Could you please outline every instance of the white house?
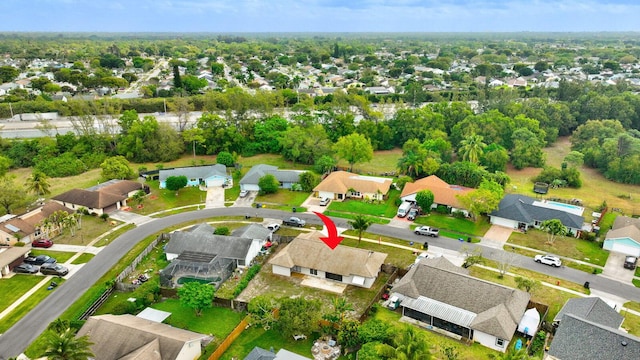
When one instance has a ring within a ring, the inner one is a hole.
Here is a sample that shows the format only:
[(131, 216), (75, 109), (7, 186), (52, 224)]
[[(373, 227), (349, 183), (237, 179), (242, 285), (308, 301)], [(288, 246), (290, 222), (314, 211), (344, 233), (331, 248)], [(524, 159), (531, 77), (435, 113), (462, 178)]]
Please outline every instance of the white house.
[(322, 198), (328, 198), (334, 200), (342, 201), (351, 198), (379, 200), (383, 200), (386, 196), (391, 186), (392, 180), (387, 178), (368, 176), (364, 176), (344, 171), (335, 171), (330, 174), (319, 184), (313, 189), (315, 196)]
[(289, 277), (294, 273), (297, 273), (335, 281), (345, 284), (368, 288), (373, 285), (386, 258), (387, 254), (340, 245), (333, 250), (320, 240), (323, 234), (317, 231), (301, 234), (268, 261), (273, 267), (272, 273)]

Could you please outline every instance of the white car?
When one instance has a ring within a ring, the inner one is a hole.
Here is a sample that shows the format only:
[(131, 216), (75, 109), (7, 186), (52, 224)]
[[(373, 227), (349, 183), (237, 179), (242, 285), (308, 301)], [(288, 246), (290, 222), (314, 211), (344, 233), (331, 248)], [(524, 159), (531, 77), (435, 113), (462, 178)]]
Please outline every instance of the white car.
[(242, 190), (241, 192), (240, 190), (239, 197), (242, 198), (243, 198), (247, 196), (249, 192), (246, 190)]
[(322, 198), (319, 204), (321, 206), (326, 206), (330, 203), (330, 199), (325, 197), (326, 198)]
[(562, 264), (561, 260), (559, 257), (552, 255), (537, 255), (534, 257), (534, 261), (543, 264), (556, 267), (560, 267)]
[(271, 223), (267, 225), (267, 229), (272, 230), (270, 231), (275, 232), (280, 229), (280, 225), (276, 223)]

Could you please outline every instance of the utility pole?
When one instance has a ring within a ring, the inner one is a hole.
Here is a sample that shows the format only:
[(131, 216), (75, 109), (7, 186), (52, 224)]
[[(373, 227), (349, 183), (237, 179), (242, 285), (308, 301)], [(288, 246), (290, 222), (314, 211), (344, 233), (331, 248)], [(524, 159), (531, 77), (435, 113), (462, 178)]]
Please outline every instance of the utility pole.
[(12, 119), (14, 115), (12, 108), (12, 105), (10, 101), (9, 104), (10, 111), (11, 117)]

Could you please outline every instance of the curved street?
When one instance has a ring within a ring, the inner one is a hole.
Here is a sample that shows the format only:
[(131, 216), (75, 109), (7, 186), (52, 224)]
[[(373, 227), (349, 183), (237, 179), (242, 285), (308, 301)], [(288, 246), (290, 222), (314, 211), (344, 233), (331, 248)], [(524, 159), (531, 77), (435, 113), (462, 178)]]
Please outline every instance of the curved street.
[[(197, 210), (181, 213), (161, 218), (157, 218), (140, 225), (136, 228), (121, 235), (101, 251), (88, 263), (53, 292), (5, 333), (0, 336), (0, 360), (17, 356), (21, 353), (45, 330), (49, 323), (56, 319), (72, 304), (95, 283), (141, 240), (168, 227), (190, 221), (220, 216), (253, 216), (281, 219), (288, 217), (292, 213), (270, 209), (260, 209), (236, 207)], [(600, 276), (589, 274), (569, 268), (554, 268), (533, 262), (531, 258), (517, 255), (514, 266), (528, 269), (580, 284), (589, 281), (591, 289), (595, 289), (631, 300), (640, 302), (640, 289), (623, 283)], [(405, 229), (374, 224), (367, 231), (374, 234), (393, 237), (417, 243), (421, 243), (428, 239), (429, 244), (451, 250), (460, 251), (467, 243), (447, 238), (425, 238)], [(498, 260), (504, 251), (475, 244), (483, 248), (483, 256), (489, 259)], [(297, 213), (296, 216), (305, 219), (307, 223), (321, 226), (322, 222), (317, 216), (307, 213)], [(346, 219), (332, 218), (337, 227), (349, 228)]]

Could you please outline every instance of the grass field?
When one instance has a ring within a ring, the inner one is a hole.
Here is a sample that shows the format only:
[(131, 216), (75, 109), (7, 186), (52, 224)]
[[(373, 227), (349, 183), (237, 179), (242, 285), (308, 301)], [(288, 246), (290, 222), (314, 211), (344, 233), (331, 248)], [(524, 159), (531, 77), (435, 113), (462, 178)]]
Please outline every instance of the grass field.
[(202, 316), (198, 317), (193, 309), (181, 305), (179, 299), (167, 299), (152, 306), (153, 308), (164, 311), (171, 312), (171, 316), (164, 322), (172, 326), (185, 329), (204, 334), (212, 334), (218, 339), (224, 339), (240, 322), (246, 314), (234, 311), (230, 309), (213, 306), (213, 307), (202, 311)]
[(2, 295), (2, 302), (0, 302), (0, 312), (5, 310), (10, 305), (32, 288), (43, 279), (43, 277), (26, 274), (15, 274), (14, 276), (0, 279), (0, 292)]
[(393, 189), (389, 191), (387, 200), (383, 202), (372, 202), (356, 199), (348, 199), (344, 201), (333, 201), (329, 204), (328, 209), (332, 214), (347, 213), (344, 215), (361, 214), (377, 217), (392, 218), (396, 215), (397, 207), (395, 204), (395, 200), (399, 197), (400, 191)]
[[(605, 200), (610, 208), (621, 208), (625, 214), (640, 214), (640, 186), (616, 183), (608, 180), (596, 170), (584, 166), (580, 168), (583, 185), (580, 189), (565, 188), (561, 189), (551, 189), (546, 197), (557, 197), (566, 199), (577, 198), (581, 199), (586, 207), (592, 210), (599, 206)], [(509, 167), (506, 172), (511, 178), (511, 183), (507, 188), (507, 192), (516, 192), (535, 197), (532, 179), (540, 173), (541, 169), (529, 168), (518, 170)], [(563, 158), (571, 151), (569, 137), (562, 137), (555, 143), (544, 149), (548, 165), (560, 168)], [(585, 216), (589, 221), (591, 211), (585, 211)]]
[[(37, 305), (45, 299), (55, 288), (52, 290), (48, 290), (48, 285), (46, 284), (37, 290), (23, 302), (21, 303), (5, 317), (0, 320), (0, 333), (3, 333), (17, 322)], [(65, 279), (52, 277), (52, 281), (54, 281), (60, 285), (65, 281)], [(38, 277), (39, 281), (45, 278), (43, 277)]]
[(62, 264), (69, 260), (71, 257), (75, 255), (75, 253), (71, 252), (50, 251), (44, 250), (35, 249), (31, 250), (30, 254), (35, 256), (38, 255), (47, 255), (56, 259), (58, 263)]
[(507, 243), (511, 243), (574, 259), (579, 260), (601, 266), (604, 266), (609, 255), (609, 252), (600, 248), (598, 243), (566, 236), (558, 237), (552, 245), (547, 244), (547, 234), (539, 230), (530, 230), (525, 234), (518, 232), (513, 232)]
[(88, 215), (83, 215), (82, 218), (81, 228), (76, 230), (74, 235), (71, 235), (70, 231), (66, 230), (61, 234), (54, 237), (53, 239), (54, 243), (60, 244), (81, 245), (86, 245), (96, 238), (120, 224), (118, 221), (105, 221), (99, 217)]
[(83, 264), (88, 262), (96, 255), (89, 253), (83, 253), (74, 260), (73, 259), (72, 264)]
[(432, 214), (419, 216), (415, 221), (415, 224), (431, 226), (447, 230), (451, 233), (463, 235), (483, 236), (490, 227), (489, 223), (484, 217), (475, 222), (465, 219), (459, 219), (452, 216), (435, 213), (430, 213)]
[(258, 346), (264, 349), (269, 350), (272, 346), (275, 352), (283, 348), (308, 358), (312, 358), (311, 349), (314, 340), (313, 336), (306, 339), (297, 341), (284, 337), (281, 332), (273, 329), (265, 330), (260, 327), (253, 326), (243, 332), (240, 336), (227, 350), (222, 356), (220, 360), (243, 359), (254, 347)]

